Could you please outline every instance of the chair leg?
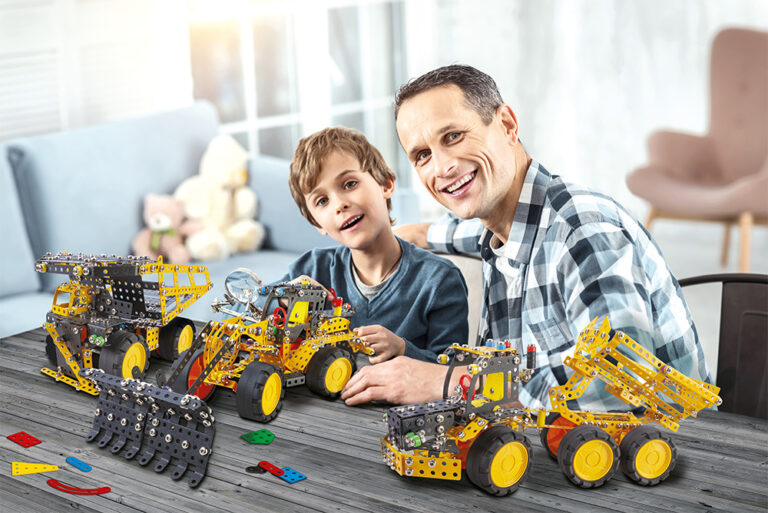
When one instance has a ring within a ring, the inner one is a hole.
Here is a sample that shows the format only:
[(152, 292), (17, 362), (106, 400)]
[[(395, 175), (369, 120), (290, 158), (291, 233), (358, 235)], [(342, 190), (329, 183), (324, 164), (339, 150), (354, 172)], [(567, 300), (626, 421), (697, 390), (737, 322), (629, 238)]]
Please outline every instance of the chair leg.
[(740, 260), (739, 271), (745, 273), (749, 272), (750, 264), (750, 246), (751, 230), (754, 220), (752, 212), (744, 212), (739, 215), (740, 235), (741, 239), (740, 250)]
[(728, 263), (729, 255), (730, 244), (731, 224), (730, 220), (724, 223), (724, 234), (722, 251), (721, 256), (721, 266), (726, 267)]
[(653, 222), (657, 217), (658, 212), (656, 211), (654, 207), (651, 206), (645, 224), (646, 229), (650, 234), (651, 228), (651, 226)]

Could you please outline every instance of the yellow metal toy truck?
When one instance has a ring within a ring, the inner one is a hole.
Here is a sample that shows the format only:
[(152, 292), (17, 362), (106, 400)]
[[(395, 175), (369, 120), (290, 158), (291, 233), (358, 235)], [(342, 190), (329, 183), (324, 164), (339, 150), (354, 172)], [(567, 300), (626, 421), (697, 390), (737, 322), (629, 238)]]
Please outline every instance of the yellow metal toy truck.
[[(676, 431), (681, 420), (705, 408), (721, 404), (717, 387), (688, 377), (665, 364), (620, 330), (611, 337), (609, 323), (606, 318), (598, 328), (594, 319), (581, 333), (572, 356), (564, 361), (575, 372), (567, 383), (549, 390), (552, 410), (531, 410), (515, 406), (519, 383), (527, 381), (533, 372), (535, 348), (528, 348), (527, 368), (521, 368), (522, 353), (503, 343), (492, 343), (487, 347), (451, 346), (440, 358), (440, 363), (447, 363), (451, 353), (453, 357), (446, 377), (443, 400), (391, 408), (385, 416), (389, 434), (381, 440), (382, 455), (386, 463), (400, 475), (440, 479), (459, 480), (463, 469), (474, 484), (490, 494), (506, 495), (516, 490), (526, 477), (531, 467), (532, 455), (530, 443), (522, 433), (525, 428), (539, 427), (542, 444), (557, 461), (566, 477), (577, 486), (588, 488), (600, 486), (610, 479), (620, 466), (629, 479), (641, 485), (655, 485), (666, 479), (675, 465), (677, 451), (671, 438), (651, 423)], [(608, 413), (570, 410), (566, 401), (579, 398), (595, 378), (599, 378), (611, 394), (643, 412)], [(457, 365), (468, 366), (454, 395), (448, 396), (448, 384)]]
[[(313, 392), (328, 398), (336, 398), (355, 370), (354, 353), (372, 354), (372, 350), (349, 329), (349, 318), (355, 310), (321, 287), (307, 283), (284, 283), (265, 287), (252, 271), (240, 268), (230, 273), (225, 282), (226, 294), (224, 300), (213, 302), (213, 309), (230, 315), (228, 320), (208, 322), (189, 350), (175, 361), (167, 382), (175, 392), (193, 394), (206, 401), (219, 386), (235, 391), (238, 414), (245, 418), (267, 423), (275, 418), (281, 409), (285, 388), (305, 384)], [(261, 308), (254, 303), (260, 296), (265, 301)], [(232, 310), (236, 305), (245, 311)]]
[(189, 347), (194, 339), (194, 326), (191, 321), (178, 316), (180, 312), (204, 295), (212, 287), (207, 270), (205, 266), (164, 264), (161, 257), (156, 261), (145, 257), (72, 254), (61, 252), (54, 255), (49, 253), (36, 261), (35, 268), (40, 273), (67, 274), (70, 280), (56, 288), (51, 311), (46, 316), (46, 352), (52, 368), (42, 368), (41, 372), (92, 395), (98, 395), (98, 390), (91, 380), (80, 376), (80, 369), (99, 368), (118, 377), (141, 379), (148, 366), (150, 351), (171, 362)]

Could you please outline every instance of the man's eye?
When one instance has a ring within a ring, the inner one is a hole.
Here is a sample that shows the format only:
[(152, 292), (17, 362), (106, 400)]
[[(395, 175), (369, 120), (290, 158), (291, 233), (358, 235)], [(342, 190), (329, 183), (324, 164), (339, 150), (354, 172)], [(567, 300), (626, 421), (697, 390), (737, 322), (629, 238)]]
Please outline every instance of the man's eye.
[(431, 154), (429, 150), (424, 150), (417, 153), (415, 160), (417, 164), (421, 162), (430, 156), (430, 154)]
[(347, 189), (351, 189), (355, 187), (358, 183), (356, 180), (350, 180), (344, 183), (344, 188)]
[(461, 135), (461, 132), (451, 132), (445, 135), (445, 141), (448, 143), (454, 142), (460, 139)]
[(323, 197), (316, 200), (315, 205), (318, 207), (324, 206), (327, 202), (328, 201), (327, 198)]

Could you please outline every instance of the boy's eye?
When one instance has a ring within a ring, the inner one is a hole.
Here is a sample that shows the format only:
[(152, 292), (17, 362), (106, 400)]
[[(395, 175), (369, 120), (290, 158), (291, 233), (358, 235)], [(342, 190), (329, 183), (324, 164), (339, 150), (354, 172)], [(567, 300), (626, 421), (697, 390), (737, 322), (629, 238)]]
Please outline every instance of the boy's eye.
[(327, 198), (323, 197), (320, 198), (318, 198), (315, 202), (316, 207), (320, 207), (324, 206), (327, 202), (328, 201)]
[(356, 180), (349, 180), (344, 183), (344, 189), (351, 189), (355, 187), (358, 183)]

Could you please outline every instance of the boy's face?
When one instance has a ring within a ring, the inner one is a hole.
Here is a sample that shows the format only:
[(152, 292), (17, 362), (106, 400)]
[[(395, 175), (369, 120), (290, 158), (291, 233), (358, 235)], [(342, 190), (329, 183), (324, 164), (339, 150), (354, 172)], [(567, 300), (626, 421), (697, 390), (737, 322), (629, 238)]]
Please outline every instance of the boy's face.
[(386, 201), (394, 193), (394, 179), (384, 186), (377, 183), (371, 174), (362, 170), (356, 157), (341, 151), (333, 151), (323, 160), (317, 182), (313, 190), (304, 195), (308, 209), (319, 225), (318, 231), (324, 235), (328, 235), (343, 245), (352, 249), (364, 249), (377, 239), (384, 230), (391, 229)]

